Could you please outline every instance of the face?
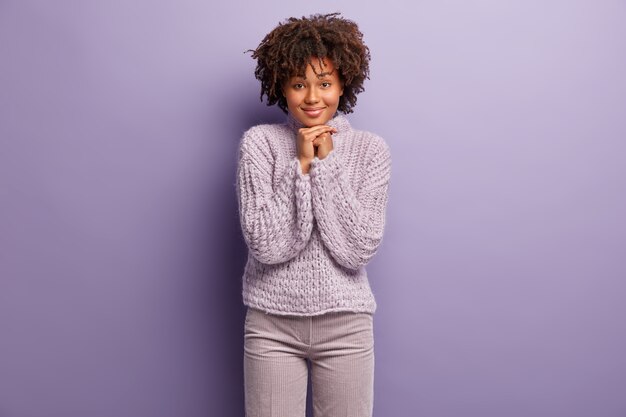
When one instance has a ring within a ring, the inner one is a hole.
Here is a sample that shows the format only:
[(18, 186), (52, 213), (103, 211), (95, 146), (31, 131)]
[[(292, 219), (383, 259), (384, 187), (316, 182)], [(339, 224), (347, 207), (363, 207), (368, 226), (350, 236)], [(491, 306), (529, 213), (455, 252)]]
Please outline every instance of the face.
[(315, 68), (315, 72), (308, 64), (304, 76), (292, 76), (283, 86), (283, 93), (286, 99), (289, 113), (306, 127), (310, 127), (323, 124), (329, 121), (336, 113), (343, 90), (338, 70), (334, 66), (332, 61), (328, 58), (323, 59), (324, 66), (321, 66), (317, 57), (312, 57), (311, 62)]

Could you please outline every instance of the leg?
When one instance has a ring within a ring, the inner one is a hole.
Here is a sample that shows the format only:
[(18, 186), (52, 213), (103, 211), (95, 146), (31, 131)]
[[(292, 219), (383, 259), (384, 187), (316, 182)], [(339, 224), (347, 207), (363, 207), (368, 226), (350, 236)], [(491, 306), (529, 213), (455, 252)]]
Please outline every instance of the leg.
[(313, 406), (315, 417), (372, 417), (373, 407), (374, 346), (373, 341), (373, 318), (371, 314), (351, 313), (332, 313), (319, 317), (319, 325), (314, 326), (315, 336), (315, 354), (312, 360), (311, 372), (312, 376)]
[(302, 355), (300, 343), (292, 337), (291, 325), (298, 323), (278, 316), (268, 315), (257, 310), (249, 309), (246, 318), (245, 331), (244, 354), (245, 404), (247, 417), (305, 417), (305, 411), (308, 372), (306, 361)]

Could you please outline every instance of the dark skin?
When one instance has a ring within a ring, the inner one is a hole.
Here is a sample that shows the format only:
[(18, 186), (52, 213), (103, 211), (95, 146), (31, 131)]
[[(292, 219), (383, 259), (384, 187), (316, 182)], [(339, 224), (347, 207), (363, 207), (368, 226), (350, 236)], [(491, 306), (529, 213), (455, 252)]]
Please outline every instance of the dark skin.
[(305, 76), (293, 76), (283, 85), (283, 91), (290, 113), (305, 126), (299, 129), (296, 141), (297, 154), (304, 175), (309, 172), (311, 162), (315, 158), (324, 159), (333, 149), (332, 133), (337, 133), (336, 129), (326, 124), (333, 116), (337, 110), (340, 98), (343, 93), (343, 85), (340, 79), (338, 71), (334, 68), (332, 61), (326, 58), (321, 61), (312, 56), (311, 65), (307, 65)]
[(332, 133), (338, 132), (335, 128), (325, 125), (320, 125), (307, 128), (303, 128), (299, 129), (297, 139), (297, 152), (301, 165), (303, 173), (309, 173), (311, 161), (317, 156), (320, 159), (324, 159), (330, 152), (333, 148)]

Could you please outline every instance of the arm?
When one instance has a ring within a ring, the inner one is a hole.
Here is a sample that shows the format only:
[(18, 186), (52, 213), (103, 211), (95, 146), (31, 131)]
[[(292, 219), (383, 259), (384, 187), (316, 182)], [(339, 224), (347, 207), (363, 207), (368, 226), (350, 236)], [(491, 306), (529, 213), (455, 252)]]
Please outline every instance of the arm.
[[(240, 150), (237, 177), (237, 192), (242, 230), (244, 238), (252, 255), (262, 263), (271, 264), (284, 262), (296, 256), (308, 243), (312, 231), (313, 219), (311, 200), (311, 188), (309, 175), (302, 175), (300, 163), (296, 157), (291, 161), (274, 189), (272, 184), (273, 160), (268, 151), (258, 147), (258, 142), (244, 136)], [(250, 130), (245, 135), (251, 135)]]
[(381, 140), (375, 148), (373, 157), (366, 166), (367, 170), (357, 191), (350, 186), (341, 161), (341, 157), (333, 150), (323, 159), (317, 159), (312, 163), (311, 174), (313, 211), (324, 243), (338, 263), (350, 269), (356, 269), (367, 264), (378, 248), (382, 239), (384, 228), (388, 186), (391, 172), (391, 161), (388, 147)]

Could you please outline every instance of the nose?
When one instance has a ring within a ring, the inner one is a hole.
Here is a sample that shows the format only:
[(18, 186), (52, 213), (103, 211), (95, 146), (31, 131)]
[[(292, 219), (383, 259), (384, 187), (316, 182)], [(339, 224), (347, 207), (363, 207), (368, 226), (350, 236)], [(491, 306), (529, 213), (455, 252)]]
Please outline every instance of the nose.
[(304, 99), (306, 104), (313, 104), (318, 102), (319, 101), (319, 97), (317, 89), (313, 86), (311, 86), (311, 87), (307, 89), (307, 91), (306, 95)]

